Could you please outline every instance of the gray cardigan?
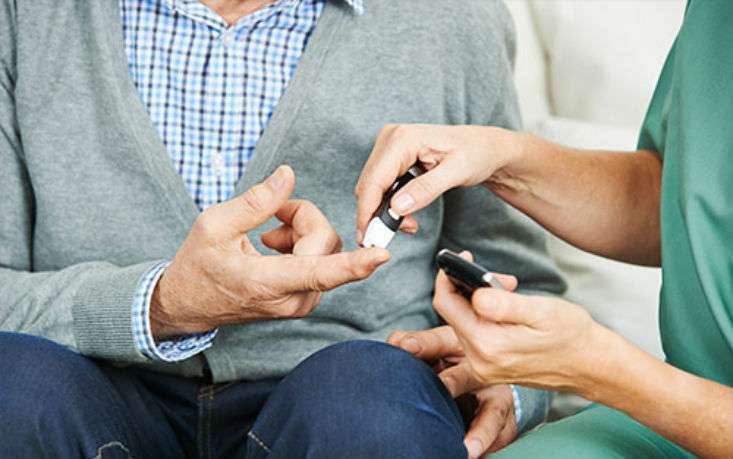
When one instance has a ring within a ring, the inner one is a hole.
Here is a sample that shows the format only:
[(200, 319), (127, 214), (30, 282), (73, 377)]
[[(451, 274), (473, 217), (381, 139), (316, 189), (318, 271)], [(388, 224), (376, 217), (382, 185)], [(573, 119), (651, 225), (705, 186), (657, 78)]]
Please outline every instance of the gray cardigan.
[[(496, 271), (518, 274), (523, 289), (560, 294), (565, 286), (544, 248), (545, 236), (538, 226), (484, 189), (456, 189), (417, 215), (422, 230), (416, 236), (400, 235), (391, 244), (393, 259), (370, 279), (326, 294), (321, 304), (307, 319), (256, 323), (222, 328), (211, 350), (179, 364), (148, 363), (135, 346), (131, 330), (131, 305), (140, 276), (159, 261), (172, 259), (198, 213), (149, 118), (127, 71), (117, 0), (0, 0), (0, 330), (28, 333), (48, 338), (88, 356), (130, 364), (149, 365), (158, 370), (189, 376), (200, 375), (205, 358), (216, 381), (280, 377), (313, 352), (335, 342), (353, 339), (383, 339), (394, 329), (425, 329), (439, 323), (431, 307), (435, 252), (443, 247), (473, 250), (479, 262)], [(357, 16), (337, 0), (329, 2), (293, 77), (237, 186), (237, 194), (258, 182), (280, 164), (291, 164), (298, 178), (295, 195), (316, 202), (345, 241), (345, 249), (354, 249), (355, 217), (354, 185), (379, 129), (386, 123), (492, 124), (516, 129), (520, 123), (512, 77), (514, 39), (510, 17), (501, 2), (482, 0), (368, 0), (364, 16)], [(525, 412), (537, 412), (536, 392), (525, 391)], [(270, 223), (250, 236), (255, 243)]]

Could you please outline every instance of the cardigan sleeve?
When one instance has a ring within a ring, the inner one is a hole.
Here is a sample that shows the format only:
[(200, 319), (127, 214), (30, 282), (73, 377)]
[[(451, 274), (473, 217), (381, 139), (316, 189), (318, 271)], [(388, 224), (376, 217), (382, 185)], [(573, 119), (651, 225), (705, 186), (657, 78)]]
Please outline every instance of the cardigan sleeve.
[(16, 72), (16, 26), (14, 1), (0, 0), (0, 68), (0, 331), (30, 334), (49, 339), (78, 352), (94, 357), (129, 362), (138, 362), (147, 360), (136, 347), (132, 331), (131, 309), (136, 288), (143, 275), (161, 260), (154, 260), (130, 266), (118, 266), (102, 261), (92, 261), (69, 266), (56, 271), (35, 272), (33, 264), (35, 205), (32, 181), (24, 159), (22, 141), (16, 115), (15, 88), (18, 76)]

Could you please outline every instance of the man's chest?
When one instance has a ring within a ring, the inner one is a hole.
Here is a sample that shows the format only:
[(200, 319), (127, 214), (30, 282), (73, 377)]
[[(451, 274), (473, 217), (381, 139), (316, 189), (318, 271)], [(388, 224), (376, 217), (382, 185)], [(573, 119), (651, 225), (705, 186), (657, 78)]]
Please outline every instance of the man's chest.
[(252, 156), (254, 149), (291, 78), (323, 6), (321, 0), (309, 0), (295, 3), (287, 1), (275, 2), (245, 17), (232, 26), (199, 2), (150, 2), (131, 0), (121, 0), (121, 15), (128, 69), (147, 111), (171, 158), (172, 163), (200, 210), (229, 198)]

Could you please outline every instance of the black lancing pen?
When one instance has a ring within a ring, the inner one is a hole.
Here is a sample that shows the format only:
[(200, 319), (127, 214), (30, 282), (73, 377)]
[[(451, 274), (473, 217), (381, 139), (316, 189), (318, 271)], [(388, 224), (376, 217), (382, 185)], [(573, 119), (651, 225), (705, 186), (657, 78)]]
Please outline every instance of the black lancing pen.
[(384, 195), (383, 199), (380, 206), (368, 224), (362, 244), (363, 247), (375, 247), (386, 248), (393, 238), (398, 230), (404, 218), (391, 210), (390, 206), (390, 202), (393, 196), (410, 181), (422, 174), (424, 170), (419, 164), (415, 164), (403, 175), (398, 178)]

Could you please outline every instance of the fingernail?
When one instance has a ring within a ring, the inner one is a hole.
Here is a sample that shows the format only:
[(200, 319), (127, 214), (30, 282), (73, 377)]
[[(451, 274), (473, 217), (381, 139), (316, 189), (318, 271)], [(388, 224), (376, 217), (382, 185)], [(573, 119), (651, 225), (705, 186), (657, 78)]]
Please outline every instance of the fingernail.
[(483, 451), (483, 447), (481, 442), (476, 439), (471, 439), (466, 442), (466, 447), (468, 451), (468, 455), (470, 459), (479, 458)]
[(275, 190), (279, 190), (283, 186), (284, 182), (283, 170), (283, 166), (280, 166), (267, 180), (268, 186)]
[(407, 193), (403, 193), (397, 197), (395, 201), (394, 208), (397, 212), (402, 213), (407, 211), (415, 204), (415, 200), (411, 195)]
[(390, 253), (385, 249), (379, 249), (373, 248), (372, 250), (376, 252), (377, 252), (373, 262), (374, 264), (374, 268), (375, 268), (387, 262), (390, 258)]
[(405, 350), (413, 354), (417, 354), (421, 351), (421, 347), (419, 342), (413, 337), (408, 337), (403, 339), (401, 343), (401, 347)]

